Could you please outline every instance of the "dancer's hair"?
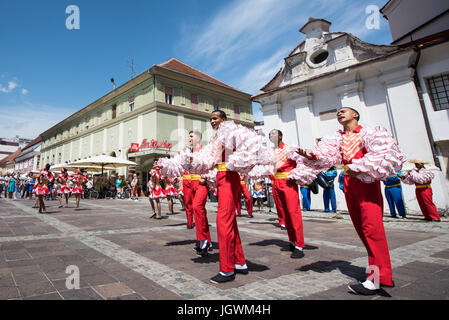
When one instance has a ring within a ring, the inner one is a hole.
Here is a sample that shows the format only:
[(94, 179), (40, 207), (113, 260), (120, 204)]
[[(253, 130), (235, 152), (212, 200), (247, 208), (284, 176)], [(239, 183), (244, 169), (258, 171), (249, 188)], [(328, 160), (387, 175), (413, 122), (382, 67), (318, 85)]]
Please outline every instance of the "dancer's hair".
[(271, 132), (276, 131), (278, 135), (278, 137), (281, 137), (282, 139), (283, 135), (282, 131), (281, 131), (277, 129), (273, 129), (272, 131), (271, 129)]
[(189, 135), (193, 133), (194, 135), (195, 136), (199, 138), (200, 139), (202, 139), (202, 133), (197, 130), (191, 130), (189, 133)]
[(225, 112), (221, 110), (218, 109), (212, 112), (213, 113), (219, 113), (221, 118), (225, 120), (227, 120), (227, 116)]

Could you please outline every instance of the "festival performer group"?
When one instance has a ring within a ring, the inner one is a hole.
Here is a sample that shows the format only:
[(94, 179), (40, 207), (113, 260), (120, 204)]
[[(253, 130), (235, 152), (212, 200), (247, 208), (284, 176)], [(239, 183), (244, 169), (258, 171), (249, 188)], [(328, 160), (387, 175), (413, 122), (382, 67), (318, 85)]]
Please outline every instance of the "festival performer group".
[[(368, 268), (365, 280), (348, 286), (350, 292), (362, 295), (373, 295), (378, 293), (381, 287), (394, 287), (389, 249), (383, 223), (383, 200), (379, 183), (397, 175), (405, 183), (416, 184), (418, 200), (426, 219), (436, 221), (440, 219), (433, 204), (430, 184), (433, 174), (420, 163), (416, 163), (416, 169), (404, 175), (398, 174), (406, 160), (399, 149), (397, 141), (382, 127), (369, 128), (359, 125), (360, 115), (356, 108), (343, 107), (338, 110), (337, 118), (342, 127), (336, 136), (322, 139), (314, 148), (308, 150), (298, 146), (288, 146), (282, 141), (283, 135), (280, 130), (272, 130), (269, 137), (275, 148), (266, 147), (261, 139), (255, 132), (228, 120), (225, 113), (219, 109), (210, 115), (210, 123), (216, 134), (205, 147), (194, 147), (184, 150), (172, 159), (159, 159), (154, 167), (163, 175), (170, 177), (183, 177), (183, 187), (188, 224), (192, 223), (189, 217), (190, 196), (185, 196), (190, 192), (188, 181), (206, 180), (205, 174), (211, 182), (216, 184), (218, 196), (217, 218), (216, 222), (219, 254), (219, 273), (209, 280), (214, 283), (221, 283), (234, 280), (237, 274), (249, 274), (238, 228), (235, 213), (244, 191), (243, 186), (247, 178), (255, 180), (268, 177), (272, 180), (273, 194), (280, 226), (285, 226), (289, 241), (289, 246), (280, 250), (291, 252), (291, 259), (304, 258), (304, 234), (298, 190), (298, 185), (305, 186), (311, 185), (319, 173), (325, 170), (329, 176), (325, 178), (331, 182), (336, 178), (335, 165), (343, 163), (344, 167), (344, 191), (349, 213), (354, 227), (366, 249), (368, 256)], [(203, 227), (205, 214), (204, 201), (200, 201), (202, 210), (194, 209), (196, 228)], [(205, 235), (196, 234), (202, 249), (205, 242), (210, 244), (210, 234), (208, 229)], [(331, 192), (325, 199), (334, 202)], [(252, 209), (252, 204), (247, 203), (247, 207)], [(331, 210), (335, 210), (334, 203)]]
[[(35, 182), (32, 192), (36, 197), (34, 208), (39, 208), (39, 213), (43, 214), (47, 213), (44, 201), (45, 198), (50, 195), (52, 189), (57, 195), (59, 203), (59, 208), (63, 208), (63, 195), (65, 199), (65, 208), (68, 208), (68, 200), (71, 195), (74, 195), (76, 204), (75, 210), (79, 210), (81, 196), (84, 192), (83, 186), (87, 183), (87, 178), (79, 168), (73, 176), (69, 175), (67, 169), (63, 168), (60, 174), (56, 177), (50, 169), (52, 165), (46, 164), (45, 168), (41, 170), (38, 177)], [(50, 183), (54, 188), (48, 188)]]
[[(334, 165), (343, 164), (342, 184), (351, 221), (368, 254), (368, 266), (365, 280), (347, 286), (351, 293), (362, 295), (376, 295), (382, 287), (394, 287), (390, 253), (383, 223), (383, 201), (380, 181), (384, 182), (390, 205), (396, 204), (400, 216), (406, 217), (402, 205), (396, 197), (401, 182), (416, 185), (416, 196), (425, 219), (431, 221), (441, 221), (433, 201), (431, 182), (434, 176), (421, 159), (412, 160), (416, 169), (404, 173), (401, 171), (406, 159), (399, 149), (397, 142), (385, 128), (379, 127), (371, 128), (360, 125), (360, 112), (354, 107), (341, 107), (336, 114), (342, 128), (335, 136), (323, 138), (311, 149), (288, 145), (283, 142), (283, 133), (276, 128), (269, 133), (269, 139), (273, 146), (266, 146), (263, 137), (252, 130), (228, 120), (225, 112), (218, 110), (211, 113), (209, 122), (216, 133), (207, 145), (201, 145), (202, 135), (199, 131), (189, 131), (189, 146), (172, 158), (162, 158), (155, 161), (148, 184), (149, 198), (153, 213), (151, 218), (162, 220), (161, 199), (168, 199), (169, 215), (173, 215), (173, 198), (179, 198), (186, 213), (187, 229), (197, 229), (194, 250), (198, 256), (205, 256), (213, 249), (206, 206), (209, 190), (214, 189), (218, 198), (216, 225), (218, 243), (219, 265), (218, 273), (209, 280), (217, 284), (233, 281), (237, 275), (245, 275), (249, 273), (236, 218), (241, 215), (241, 201), (244, 196), (249, 217), (253, 217), (253, 203), (245, 183), (250, 179), (256, 181), (268, 178), (272, 180), (272, 191), (280, 226), (287, 231), (288, 246), (280, 250), (289, 252), (291, 260), (304, 258), (305, 243), (301, 207), (299, 201), (299, 186), (309, 187), (324, 170), (324, 176), (331, 185), (324, 199), (329, 212), (329, 200), (332, 205), (332, 211), (336, 211), (333, 183), (337, 175)], [(46, 213), (43, 197), (48, 194), (47, 181), (55, 178), (60, 208), (63, 207), (63, 194), (67, 208), (69, 194), (75, 194), (77, 209), (86, 179), (79, 169), (74, 176), (69, 176), (65, 169), (56, 177), (52, 176), (48, 164), (38, 177), (35, 187), (40, 213)], [(261, 187), (254, 192), (262, 192)], [(75, 183), (71, 189), (70, 182)]]

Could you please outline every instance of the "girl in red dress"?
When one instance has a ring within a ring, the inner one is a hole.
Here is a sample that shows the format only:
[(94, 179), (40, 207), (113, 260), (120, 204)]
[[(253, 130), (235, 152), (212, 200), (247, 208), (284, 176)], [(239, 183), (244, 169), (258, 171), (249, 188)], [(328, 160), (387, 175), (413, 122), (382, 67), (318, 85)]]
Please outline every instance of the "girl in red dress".
[(57, 189), (58, 199), (60, 204), (59, 208), (63, 207), (62, 201), (62, 197), (64, 194), (66, 204), (65, 206), (67, 209), (68, 205), (68, 200), (71, 191), (69, 183), (69, 176), (67, 170), (68, 169), (63, 168), (61, 174), (59, 174), (56, 180), (57, 184), (59, 184), (58, 188)]
[(160, 180), (162, 177), (159, 171), (159, 170), (152, 169), (150, 172), (152, 184), (152, 188), (150, 191), (150, 199), (156, 201), (157, 209), (157, 214), (156, 218), (154, 213), (151, 218), (154, 218), (159, 220), (162, 219), (161, 210), (161, 206), (160, 199), (162, 199), (166, 197), (164, 190), (161, 186), (160, 184)]
[(44, 175), (40, 175), (37, 180), (38, 183), (34, 193), (37, 195), (39, 204), (39, 213), (43, 213), (41, 214), (47, 213), (43, 199), (49, 194), (49, 190), (45, 182), (45, 178)]
[(87, 180), (85, 176), (82, 173), (80, 169), (77, 169), (77, 171), (74, 175), (73, 177), (74, 187), (72, 191), (72, 194), (74, 194), (76, 199), (76, 206), (75, 210), (79, 210), (79, 205), (81, 196), (83, 193), (83, 184), (85, 184)]
[(168, 203), (169, 211), (169, 215), (173, 215), (173, 196), (176, 196), (177, 194), (176, 188), (174, 186), (174, 178), (172, 178), (164, 177), (165, 187), (165, 192), (164, 190)]

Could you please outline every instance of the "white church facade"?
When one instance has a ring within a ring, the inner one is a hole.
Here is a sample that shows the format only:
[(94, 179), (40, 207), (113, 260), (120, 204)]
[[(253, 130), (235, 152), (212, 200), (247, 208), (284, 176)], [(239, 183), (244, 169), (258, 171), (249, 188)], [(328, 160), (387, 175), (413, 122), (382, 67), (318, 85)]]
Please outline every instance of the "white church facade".
[[(424, 112), (425, 102), (417, 90), (416, 83), (419, 77), (433, 75), (434, 68), (449, 69), (449, 50), (444, 51), (438, 50), (438, 64), (433, 63), (431, 51), (423, 53), (412, 46), (376, 45), (367, 43), (346, 32), (330, 32), (331, 23), (325, 20), (311, 18), (300, 30), (307, 38), (285, 58), (284, 65), (271, 81), (262, 88), (262, 92), (253, 96), (253, 101), (261, 103), (264, 123), (264, 132), (266, 136), (273, 129), (280, 129), (283, 133), (285, 143), (310, 148), (321, 138), (334, 135), (341, 127), (336, 118), (336, 112), (341, 106), (357, 107), (361, 116), (360, 125), (369, 127), (380, 126), (384, 127), (398, 140), (401, 150), (408, 159), (421, 158), (440, 166), (442, 170), (436, 170), (432, 185), (435, 203), (440, 211), (446, 211), (449, 207), (449, 188), (447, 155), (436, 153), (434, 143), (429, 137), (429, 131), (433, 130), (438, 138), (449, 141), (449, 123), (447, 109), (440, 113)], [(420, 212), (413, 186), (403, 185), (404, 199), (408, 212)], [(335, 184), (338, 210), (347, 210), (343, 192), (339, 191), (337, 180)], [(319, 194), (312, 197), (312, 209), (323, 209), (322, 188)], [(386, 200), (384, 209), (388, 211)], [(424, 95), (424, 100), (429, 98)]]

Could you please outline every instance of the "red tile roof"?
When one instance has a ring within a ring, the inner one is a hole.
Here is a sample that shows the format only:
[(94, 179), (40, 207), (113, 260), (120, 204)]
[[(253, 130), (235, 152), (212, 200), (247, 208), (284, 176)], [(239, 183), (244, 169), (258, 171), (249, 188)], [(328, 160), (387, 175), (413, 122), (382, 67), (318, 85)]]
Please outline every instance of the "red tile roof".
[(198, 70), (174, 58), (172, 58), (156, 66), (173, 71), (202, 80), (216, 84), (235, 90), (239, 91), (241, 90), (236, 89)]
[(21, 153), (22, 149), (20, 147), (16, 152), (1, 160), (0, 163), (1, 164), (5, 164), (13, 160)]

